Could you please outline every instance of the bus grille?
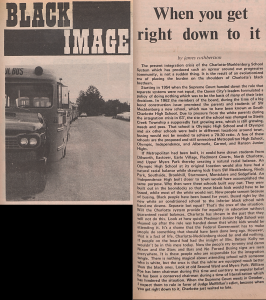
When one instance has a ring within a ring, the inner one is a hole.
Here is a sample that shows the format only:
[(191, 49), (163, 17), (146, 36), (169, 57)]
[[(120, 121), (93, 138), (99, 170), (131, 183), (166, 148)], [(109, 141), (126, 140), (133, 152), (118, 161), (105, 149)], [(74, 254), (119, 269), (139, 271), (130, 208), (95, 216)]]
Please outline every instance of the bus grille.
[(5, 139), (6, 149), (20, 149), (20, 147), (17, 140), (17, 137), (9, 136), (8, 135)]

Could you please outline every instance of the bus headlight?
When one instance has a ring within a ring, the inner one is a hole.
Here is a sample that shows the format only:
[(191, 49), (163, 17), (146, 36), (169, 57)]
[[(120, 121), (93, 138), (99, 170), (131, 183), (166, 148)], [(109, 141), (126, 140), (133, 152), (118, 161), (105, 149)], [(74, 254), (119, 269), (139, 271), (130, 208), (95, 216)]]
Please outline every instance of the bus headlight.
[(29, 141), (28, 140), (28, 139), (24, 137), (20, 139), (20, 144), (23, 146), (27, 146)]
[(31, 135), (27, 135), (19, 136), (19, 137), (18, 141), (21, 147), (26, 148), (33, 148), (39, 146), (40, 142), (41, 144), (41, 139), (39, 135), (38, 134), (35, 134)]
[(30, 138), (29, 143), (30, 146), (36, 146), (38, 144), (38, 140), (35, 138)]

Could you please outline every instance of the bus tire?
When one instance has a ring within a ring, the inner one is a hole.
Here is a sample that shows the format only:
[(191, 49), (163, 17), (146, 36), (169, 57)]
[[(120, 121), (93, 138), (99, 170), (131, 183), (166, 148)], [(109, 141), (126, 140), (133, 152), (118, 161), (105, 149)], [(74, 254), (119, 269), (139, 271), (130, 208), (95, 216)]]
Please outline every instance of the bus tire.
[(38, 179), (37, 192), (39, 193), (43, 191), (44, 191), (45, 187), (46, 187), (47, 177), (47, 167), (46, 163), (39, 168)]
[(66, 146), (63, 151), (63, 155), (62, 158), (65, 158), (66, 154)]
[(28, 191), (29, 189), (29, 192), (35, 194), (43, 192), (46, 186), (47, 179), (46, 168), (46, 164), (33, 168), (34, 169), (30, 170), (24, 174), (25, 178), (25, 186)]
[(40, 173), (40, 175), (38, 177), (37, 183), (38, 182), (35, 188), (35, 193), (39, 193), (43, 192), (46, 186), (46, 184), (47, 178), (46, 173)]

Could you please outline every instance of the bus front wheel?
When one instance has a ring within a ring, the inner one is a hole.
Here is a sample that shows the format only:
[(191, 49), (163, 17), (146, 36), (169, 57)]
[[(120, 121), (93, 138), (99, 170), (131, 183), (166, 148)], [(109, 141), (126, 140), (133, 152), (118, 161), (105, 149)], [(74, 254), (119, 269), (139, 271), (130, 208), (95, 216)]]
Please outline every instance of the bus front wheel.
[(46, 164), (45, 162), (41, 162), (40, 165), (34, 166), (36, 167), (31, 170), (30, 170), (24, 174), (25, 181), (25, 185), (32, 193), (37, 194), (43, 192), (46, 186), (47, 178), (46, 168)]
[(66, 154), (66, 146), (63, 151), (62, 159), (63, 158), (65, 158)]

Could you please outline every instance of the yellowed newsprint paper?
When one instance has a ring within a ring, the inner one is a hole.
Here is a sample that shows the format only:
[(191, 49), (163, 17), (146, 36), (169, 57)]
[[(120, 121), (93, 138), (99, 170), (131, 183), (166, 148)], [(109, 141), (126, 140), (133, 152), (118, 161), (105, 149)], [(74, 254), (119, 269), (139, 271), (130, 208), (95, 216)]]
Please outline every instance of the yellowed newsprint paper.
[(1, 95), (2, 99), (1, 120), (1, 201), (7, 204), (132, 204), (133, 186), (132, 157), (133, 153), (132, 140), (133, 129), (132, 116), (133, 76), (133, 52), (132, 29), (133, 4), (129, 1), (18, 1), (1, 1)]
[(265, 161), (265, 67), (266, 59), (265, 1), (257, 0), (244, 1), (238, 0), (175, 1), (149, 0), (145, 1), (135, 0), (134, 5), (134, 172), (133, 237), (133, 299), (265, 299)]

